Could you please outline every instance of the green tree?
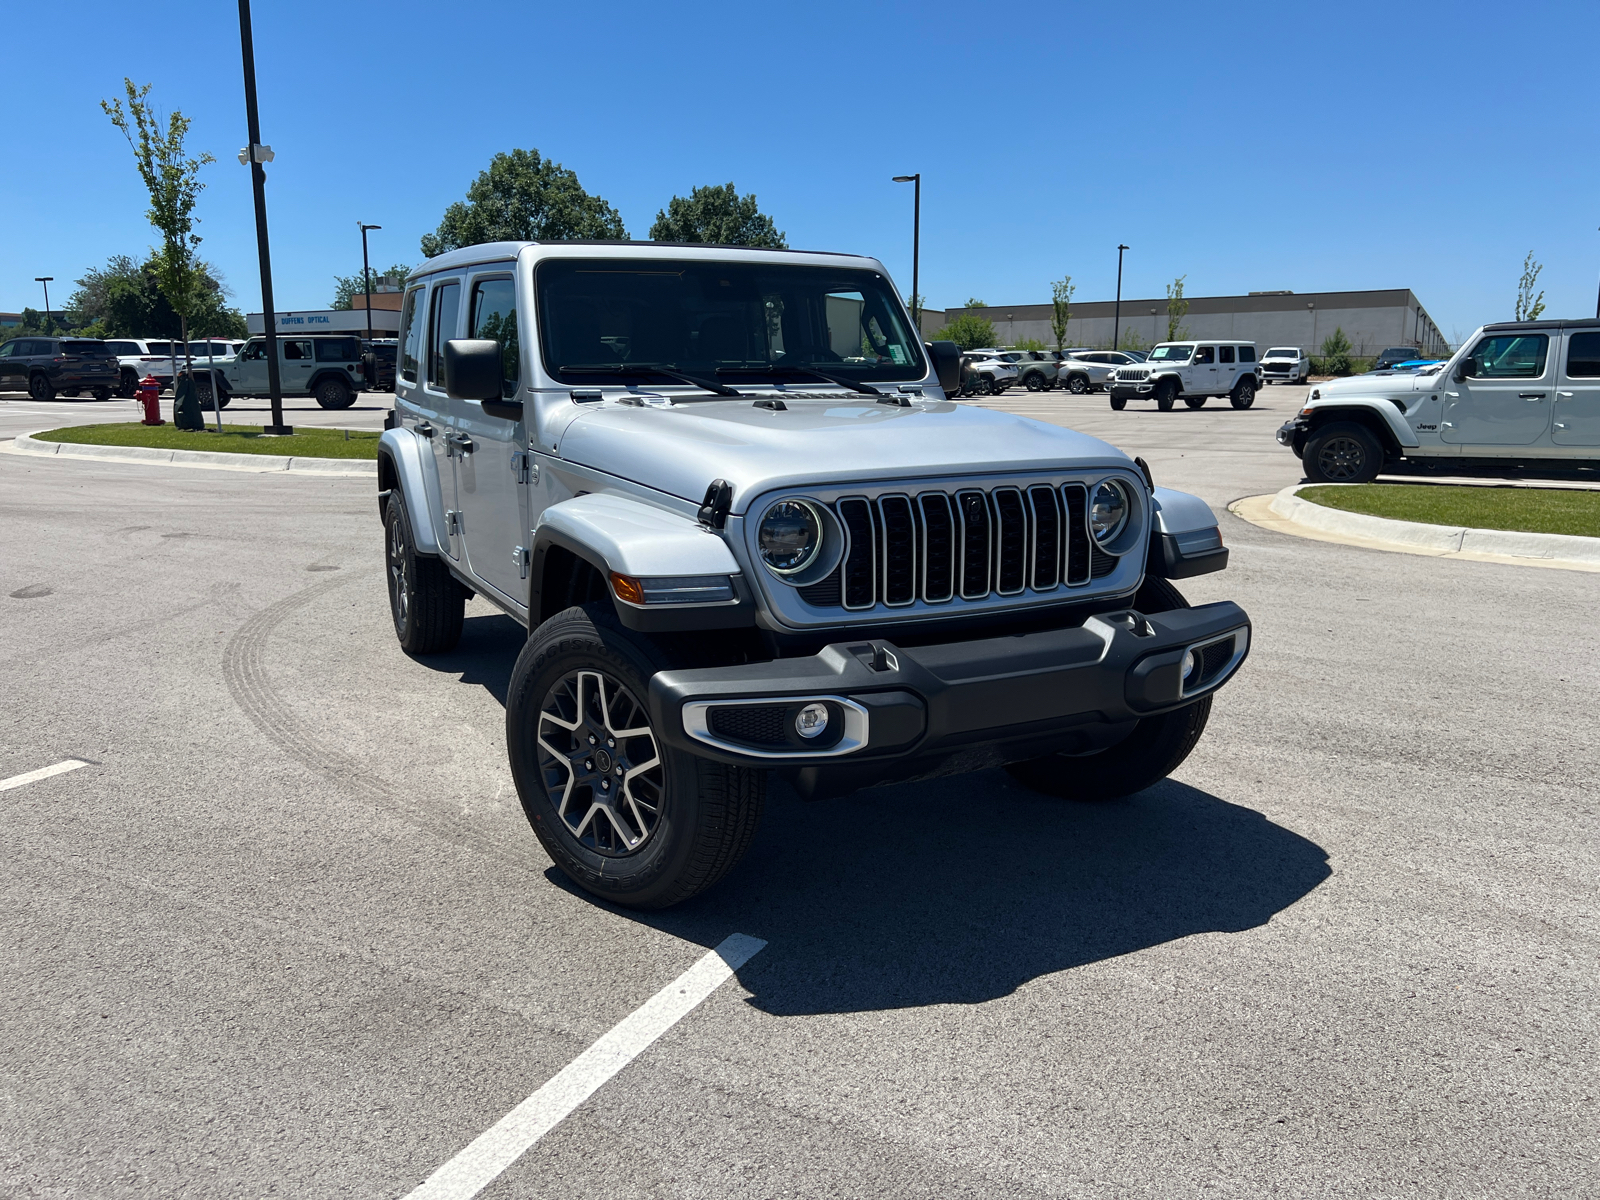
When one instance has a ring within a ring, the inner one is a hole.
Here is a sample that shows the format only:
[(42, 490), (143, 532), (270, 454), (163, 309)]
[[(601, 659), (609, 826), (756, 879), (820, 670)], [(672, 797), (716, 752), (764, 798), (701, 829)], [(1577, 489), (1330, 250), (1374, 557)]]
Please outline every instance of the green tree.
[(1545, 309), (1543, 289), (1535, 295), (1533, 290), (1544, 265), (1535, 262), (1531, 250), (1526, 257), (1517, 292), (1514, 321), (1536, 321)]
[(997, 344), (993, 323), (973, 313), (966, 313), (949, 322), (944, 328), (929, 335), (929, 340), (953, 340), (963, 351)]
[(989, 307), (984, 300), (973, 298), (969, 298), (965, 306), (968, 309), (981, 309)]
[(1343, 376), (1351, 375), (1353, 368), (1351, 352), (1352, 346), (1347, 336), (1343, 334), (1342, 327), (1336, 327), (1335, 332), (1325, 339), (1321, 347), (1321, 361), (1319, 374)]
[(1009, 348), (1013, 350), (1043, 352), (1048, 348), (1044, 342), (1031, 338), (1024, 338), (1015, 341)]
[(1180, 340), (1188, 335), (1182, 323), (1189, 309), (1189, 303), (1184, 297), (1184, 283), (1186, 275), (1176, 278), (1167, 288), (1168, 341)]
[(784, 233), (777, 229), (772, 218), (760, 212), (754, 193), (741, 197), (731, 181), (727, 185), (695, 187), (688, 198), (673, 195), (665, 210), (660, 210), (649, 232), (650, 240), (669, 242), (700, 243), (782, 249), (787, 247)]
[(1070, 320), (1070, 303), (1076, 288), (1069, 274), (1052, 284), (1053, 299), (1052, 332), (1055, 338), (1057, 351), (1064, 349)]
[[(331, 309), (338, 311), (350, 310), (354, 308), (354, 297), (365, 295), (366, 283), (363, 274), (359, 271), (349, 276), (334, 276), (335, 288)], [(412, 268), (403, 264), (395, 264), (385, 271), (374, 269), (372, 273), (372, 288), (376, 294), (380, 279), (387, 276), (396, 278), (403, 282)]]
[(1143, 338), (1136, 330), (1130, 328), (1123, 331), (1121, 335), (1120, 345), (1114, 348), (1126, 351), (1146, 352), (1151, 348), (1151, 344)]
[[(66, 304), (76, 323), (101, 327), (104, 336), (187, 338), (184, 323), (160, 289), (155, 252), (143, 265), (128, 255), (113, 255), (103, 267), (91, 268), (76, 281), (77, 288)], [(246, 325), (243, 313), (227, 304), (229, 291), (219, 271), (204, 261), (196, 260), (199, 284), (187, 324), (199, 336), (245, 337)]]
[(196, 251), (202, 239), (192, 231), (197, 219), (192, 215), (200, 192), (206, 186), (197, 179), (202, 167), (215, 161), (208, 153), (195, 158), (185, 157), (184, 144), (190, 122), (175, 109), (165, 121), (147, 98), (151, 85), (138, 86), (125, 77), (126, 109), (121, 97), (100, 106), (128, 141), (151, 201), (146, 216), (163, 240), (153, 259), (157, 286), (180, 320), (181, 336), (187, 342), (190, 317), (197, 314), (204, 288)]
[(500, 240), (626, 240), (627, 234), (620, 216), (608, 202), (583, 190), (575, 173), (543, 157), (535, 149), (497, 153), (469, 188), (465, 202), (454, 202), (446, 209), (437, 231), (421, 238), (421, 254), (430, 258), (456, 248)]

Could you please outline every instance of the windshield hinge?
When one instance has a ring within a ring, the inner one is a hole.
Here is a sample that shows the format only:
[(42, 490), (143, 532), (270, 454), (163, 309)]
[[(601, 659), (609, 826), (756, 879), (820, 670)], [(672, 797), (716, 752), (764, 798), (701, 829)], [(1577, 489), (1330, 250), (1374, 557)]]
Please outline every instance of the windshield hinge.
[(768, 409), (774, 411), (787, 411), (787, 406), (783, 400), (773, 398), (754, 400), (752, 407)]
[(732, 487), (726, 480), (718, 478), (709, 485), (698, 513), (698, 522), (707, 528), (720, 530), (725, 527), (727, 516), (731, 508)]
[(887, 394), (879, 396), (875, 402), (881, 404), (898, 407), (907, 408), (911, 407), (911, 402), (909, 398), (903, 395), (892, 395)]

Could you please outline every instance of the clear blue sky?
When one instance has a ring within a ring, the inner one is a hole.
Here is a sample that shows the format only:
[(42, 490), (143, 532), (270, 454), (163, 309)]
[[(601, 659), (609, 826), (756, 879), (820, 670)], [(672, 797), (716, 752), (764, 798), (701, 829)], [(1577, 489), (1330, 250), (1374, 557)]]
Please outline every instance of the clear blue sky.
[[(278, 307), (325, 307), (333, 275), (359, 269), (358, 218), (385, 226), (372, 236), (374, 266), (419, 261), (417, 242), (498, 150), (536, 147), (616, 206), (637, 238), (672, 194), (730, 180), (757, 197), (794, 246), (877, 254), (909, 292), (911, 189), (890, 175), (924, 173), (922, 287), (932, 308), (979, 297), (997, 305), (1047, 301), (1050, 281), (1070, 272), (1083, 300), (1112, 296), (1118, 241), (1129, 243), (1123, 294), (1149, 297), (1180, 273), (1190, 294), (1412, 287), (1448, 336), (1509, 315), (1524, 253), (1542, 260), (1550, 316), (1593, 313), (1600, 270), (1600, 109), (1593, 90), (1600, 5), (1588, 3), (1234, 3), (1230, 4), (900, 3), (589, 4), (352, 2), (258, 3), (254, 13), (263, 137), (278, 152), (267, 181)], [(204, 255), (221, 267), (242, 308), (260, 308), (248, 174), (234, 156), (246, 140), (235, 5), (174, 0), (157, 7), (90, 1), (13, 7), (6, 20), (10, 56), (0, 82), (6, 153), (0, 180), (0, 310), (41, 305), (34, 275), (55, 275), (54, 303), (85, 268), (153, 243), (129, 149), (97, 107), (129, 75), (194, 120), (190, 146), (216, 155), (199, 208)]]

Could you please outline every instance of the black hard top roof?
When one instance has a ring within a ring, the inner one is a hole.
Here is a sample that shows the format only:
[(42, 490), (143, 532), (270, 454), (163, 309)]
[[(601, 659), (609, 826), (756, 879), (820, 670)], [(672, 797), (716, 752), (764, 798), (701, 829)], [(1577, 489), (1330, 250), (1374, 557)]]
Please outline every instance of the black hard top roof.
[(1483, 327), (1485, 332), (1509, 332), (1558, 331), (1566, 329), (1593, 329), (1600, 330), (1600, 317), (1591, 318), (1492, 323)]

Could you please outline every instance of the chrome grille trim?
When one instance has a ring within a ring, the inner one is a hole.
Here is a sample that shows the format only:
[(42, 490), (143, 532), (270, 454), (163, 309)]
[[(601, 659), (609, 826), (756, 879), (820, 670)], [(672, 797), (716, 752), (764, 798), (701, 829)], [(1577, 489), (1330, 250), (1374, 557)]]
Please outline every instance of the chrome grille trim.
[(1089, 584), (1091, 577), (1091, 539), (1088, 528), (1087, 484), (1067, 483), (1061, 489), (1065, 509), (1066, 551), (1062, 574), (1068, 588)]
[(1028, 576), (1029, 585), (1036, 591), (1051, 591), (1060, 586), (1062, 561), (1061, 557), (1062, 509), (1054, 489), (1047, 485), (1035, 485), (1028, 488), (1027, 496), (1032, 518), (1034, 534), (1029, 543)]
[(877, 561), (871, 504), (864, 496), (841, 497), (835, 508), (847, 535), (848, 543), (840, 566), (842, 606), (847, 610), (862, 611), (875, 607), (877, 599)]
[(915, 512), (910, 498), (906, 494), (894, 493), (880, 496), (876, 503), (880, 520), (882, 575), (882, 602), (888, 607), (903, 607), (914, 603), (917, 598), (919, 577), (917, 549), (918, 533)]

